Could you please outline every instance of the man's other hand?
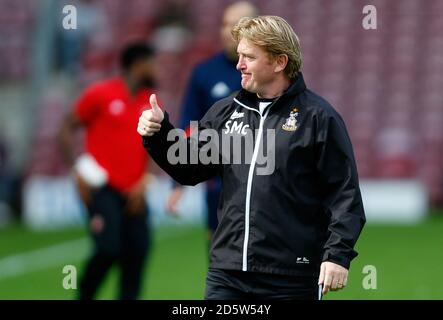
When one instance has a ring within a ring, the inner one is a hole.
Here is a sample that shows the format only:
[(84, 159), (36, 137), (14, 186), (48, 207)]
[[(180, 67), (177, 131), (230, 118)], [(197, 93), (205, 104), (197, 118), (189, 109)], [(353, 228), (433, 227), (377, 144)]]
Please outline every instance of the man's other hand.
[(323, 294), (327, 294), (330, 291), (336, 291), (342, 289), (347, 285), (348, 273), (347, 269), (337, 264), (330, 262), (325, 262), (321, 263), (319, 282), (317, 283), (323, 285)]

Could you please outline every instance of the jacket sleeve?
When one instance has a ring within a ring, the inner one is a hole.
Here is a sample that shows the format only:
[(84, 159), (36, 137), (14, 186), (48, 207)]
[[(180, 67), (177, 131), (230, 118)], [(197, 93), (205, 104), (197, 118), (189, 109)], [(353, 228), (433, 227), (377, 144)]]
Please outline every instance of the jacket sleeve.
[(353, 258), (357, 256), (354, 246), (366, 221), (359, 185), (357, 170), (352, 147), (344, 122), (338, 114), (326, 116), (324, 120), (320, 121), (317, 140), (317, 169), (320, 176), (323, 205), (329, 218), (326, 240), (324, 247), (322, 261), (328, 261), (336, 263), (348, 269)]
[[(192, 135), (186, 138), (185, 132), (181, 129), (177, 129), (170, 123), (168, 113), (165, 112), (160, 131), (149, 137), (143, 137), (142, 142), (144, 147), (156, 163), (177, 182), (183, 185), (195, 185), (219, 174), (221, 165), (215, 163), (203, 164), (198, 157), (200, 149), (209, 142), (203, 141)], [(205, 129), (210, 129), (210, 122), (203, 119), (199, 124), (198, 129), (199, 133)], [(175, 152), (181, 152), (181, 157)]]

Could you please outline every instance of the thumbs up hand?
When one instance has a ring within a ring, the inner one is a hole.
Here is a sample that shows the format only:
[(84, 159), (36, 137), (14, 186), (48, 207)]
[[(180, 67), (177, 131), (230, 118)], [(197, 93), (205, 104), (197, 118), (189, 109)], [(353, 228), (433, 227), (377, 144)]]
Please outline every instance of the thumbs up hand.
[(164, 113), (160, 108), (158, 104), (157, 99), (155, 94), (151, 94), (150, 99), (151, 109), (143, 111), (143, 112), (139, 119), (137, 131), (141, 136), (151, 136), (160, 130), (161, 126), (160, 124), (164, 118)]

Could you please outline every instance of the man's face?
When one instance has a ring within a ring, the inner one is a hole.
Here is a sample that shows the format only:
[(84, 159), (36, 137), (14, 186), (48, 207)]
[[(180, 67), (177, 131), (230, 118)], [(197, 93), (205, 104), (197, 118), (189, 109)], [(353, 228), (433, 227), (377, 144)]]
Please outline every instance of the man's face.
[(236, 16), (231, 15), (227, 13), (225, 13), (223, 17), (222, 23), (220, 31), (223, 47), (226, 53), (231, 56), (235, 56), (236, 45), (234, 40), (233, 39), (231, 34), (231, 30), (236, 23), (238, 22), (239, 18)]
[(275, 80), (277, 74), (275, 71), (275, 64), (269, 59), (269, 55), (264, 49), (251, 43), (247, 39), (243, 38), (239, 43), (237, 48), (238, 58), (237, 68), (241, 73), (242, 78), (241, 80), (241, 84), (244, 89), (250, 92), (260, 95), (266, 90), (267, 86)]
[(242, 17), (256, 15), (254, 8), (252, 6), (243, 4), (236, 4), (238, 5), (233, 5), (227, 8), (224, 12), (221, 25), (220, 32), (223, 47), (226, 53), (234, 59), (235, 59), (236, 55), (236, 44), (232, 37), (231, 30)]
[(143, 87), (148, 87), (152, 88), (155, 84), (154, 81), (154, 77), (153, 58), (146, 58), (136, 62), (133, 67), (134, 71), (133, 73), (136, 80), (138, 84), (138, 86)]

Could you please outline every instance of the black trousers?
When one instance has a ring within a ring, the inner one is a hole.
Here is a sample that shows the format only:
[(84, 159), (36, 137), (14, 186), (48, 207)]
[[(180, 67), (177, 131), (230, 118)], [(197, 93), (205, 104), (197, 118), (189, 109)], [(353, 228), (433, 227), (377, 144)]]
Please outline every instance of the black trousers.
[(305, 277), (281, 275), (253, 272), (245, 272), (237, 270), (226, 270), (210, 268), (207, 274), (205, 296), (205, 300), (246, 300), (250, 299), (265, 300), (321, 300), (321, 291), (318, 282), (318, 277)]
[(137, 299), (141, 287), (143, 271), (150, 244), (149, 220), (147, 207), (143, 207), (143, 212), (130, 215), (125, 212), (124, 207), (126, 203), (126, 198), (116, 190), (107, 186), (93, 192), (92, 202), (88, 209), (90, 218), (100, 214), (104, 221), (104, 227), (100, 233), (91, 233), (94, 245), (94, 250), (86, 265), (79, 287), (79, 298), (83, 300), (89, 300), (94, 298), (97, 291), (109, 270), (114, 264), (118, 265), (121, 271), (120, 276), (120, 286), (119, 299), (128, 300)]
[(221, 190), (221, 184), (220, 177), (216, 177), (206, 182), (206, 193), (207, 211), (208, 209), (207, 216), (207, 226), (210, 231), (214, 233), (218, 225), (218, 221), (217, 212)]

